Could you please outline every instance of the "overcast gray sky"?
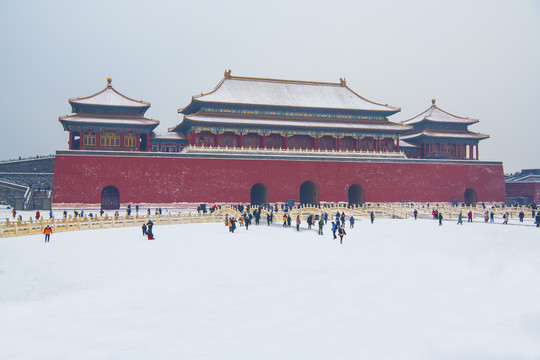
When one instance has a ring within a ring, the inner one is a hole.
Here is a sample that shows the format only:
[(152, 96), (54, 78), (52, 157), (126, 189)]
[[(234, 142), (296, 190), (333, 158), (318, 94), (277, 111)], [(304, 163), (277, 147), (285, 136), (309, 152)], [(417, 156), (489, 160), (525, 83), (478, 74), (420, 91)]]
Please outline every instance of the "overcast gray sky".
[(0, 99), (3, 136), (0, 159), (53, 153), (58, 149), (67, 149), (67, 136), (57, 118), (70, 112), (69, 98), (87, 96), (105, 88), (107, 77), (112, 77), (114, 87), (127, 96), (153, 103), (146, 115), (162, 122), (157, 130), (162, 132), (182, 120), (176, 109), (186, 106), (193, 95), (211, 91), (221, 79), (225, 69), (232, 69), (232, 75), (314, 81), (335, 82), (345, 76), (348, 86), (364, 98), (402, 108), (390, 120), (396, 122), (408, 119), (427, 109), (435, 97), (439, 107), (453, 114), (481, 119), (470, 130), (491, 135), (479, 145), (480, 159), (503, 161), (505, 172), (514, 172), (524, 168), (540, 168), (538, 139), (540, 92), (540, 1), (433, 1), (305, 1), (275, 0), (271, 2), (243, 1), (86, 1), (56, 0), (48, 1), (0, 0), (0, 32), (2, 39), (0, 62)]

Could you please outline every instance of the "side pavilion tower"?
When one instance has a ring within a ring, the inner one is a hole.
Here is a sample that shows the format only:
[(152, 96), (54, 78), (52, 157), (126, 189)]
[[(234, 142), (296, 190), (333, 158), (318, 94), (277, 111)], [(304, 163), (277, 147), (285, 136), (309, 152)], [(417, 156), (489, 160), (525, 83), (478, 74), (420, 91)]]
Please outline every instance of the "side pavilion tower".
[(106, 88), (95, 94), (86, 97), (69, 99), (73, 114), (59, 117), (65, 131), (69, 131), (69, 150), (97, 150), (120, 151), (151, 151), (150, 134), (159, 125), (159, 121), (145, 118), (144, 115), (151, 105), (151, 103), (132, 99), (120, 93), (112, 87), (111, 78), (108, 78)]
[[(427, 159), (459, 159), (479, 160), (478, 144), (480, 140), (489, 138), (489, 135), (485, 135), (469, 131), (468, 126), (479, 122), (479, 120), (456, 116), (438, 108), (435, 104), (436, 100), (432, 99), (432, 106), (420, 114), (408, 120), (402, 122), (403, 125), (412, 125), (413, 129), (406, 132), (401, 138), (407, 142), (420, 148), (416, 156), (411, 156), (406, 149), (405, 151), (408, 157), (417, 157)], [(476, 151), (474, 154), (474, 147), (476, 147)]]
[(358, 95), (347, 86), (344, 78), (338, 83), (329, 83), (238, 77), (232, 76), (229, 69), (222, 80), (213, 91), (193, 97), (189, 105), (177, 111), (184, 115), (183, 121), (168, 131), (185, 133), (191, 146), (198, 146), (290, 149), (334, 150), (390, 152), (399, 151), (399, 142), (394, 146), (395, 140), (399, 140), (399, 135), (412, 127), (388, 121), (388, 117), (400, 111), (398, 108), (373, 102)]

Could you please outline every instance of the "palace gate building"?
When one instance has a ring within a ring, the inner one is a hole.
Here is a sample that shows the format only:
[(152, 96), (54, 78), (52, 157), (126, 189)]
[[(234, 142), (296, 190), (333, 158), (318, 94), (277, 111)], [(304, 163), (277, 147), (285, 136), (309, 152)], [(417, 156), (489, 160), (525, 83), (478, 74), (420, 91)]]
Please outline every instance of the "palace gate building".
[(179, 112), (183, 118), (177, 125), (160, 134), (155, 131), (160, 122), (143, 116), (152, 104), (130, 98), (114, 89), (109, 78), (106, 88), (94, 95), (69, 100), (73, 114), (59, 117), (59, 121), (68, 133), (68, 150), (60, 150), (56, 153), (53, 204), (100, 204), (107, 209), (130, 203), (176, 203), (225, 202), (262, 204), (292, 200), (303, 203), (335, 202), (342, 201), (357, 204), (368, 202), (486, 202), (506, 200), (502, 162), (479, 161), (478, 142), (488, 136), (469, 131), (468, 127), (479, 120), (458, 117), (439, 109), (435, 104), (415, 118), (399, 123), (388, 120), (401, 109), (367, 100), (349, 88), (343, 78), (337, 83), (328, 83), (237, 77), (228, 72), (213, 91), (195, 96)]

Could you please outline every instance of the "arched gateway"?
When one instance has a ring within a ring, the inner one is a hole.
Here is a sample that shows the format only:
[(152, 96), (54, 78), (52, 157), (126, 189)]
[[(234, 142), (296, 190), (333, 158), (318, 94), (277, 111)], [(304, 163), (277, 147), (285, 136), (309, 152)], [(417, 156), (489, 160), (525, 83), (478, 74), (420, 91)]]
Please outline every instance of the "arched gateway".
[(475, 190), (471, 188), (469, 188), (465, 191), (464, 200), (467, 206), (468, 205), (476, 205), (477, 201), (477, 194)]
[(251, 204), (254, 205), (260, 205), (267, 204), (268, 202), (268, 190), (267, 186), (261, 183), (257, 183), (251, 187)]
[(364, 198), (364, 191), (363, 187), (358, 184), (354, 184), (349, 187), (348, 194), (348, 203), (351, 205), (357, 205), (365, 203)]
[(101, 195), (101, 207), (105, 210), (115, 210), (120, 208), (120, 198), (119, 191), (116, 187), (112, 186), (107, 186), (102, 190)]
[(305, 181), (300, 187), (300, 203), (303, 204), (318, 204), (319, 202), (318, 186), (312, 181)]

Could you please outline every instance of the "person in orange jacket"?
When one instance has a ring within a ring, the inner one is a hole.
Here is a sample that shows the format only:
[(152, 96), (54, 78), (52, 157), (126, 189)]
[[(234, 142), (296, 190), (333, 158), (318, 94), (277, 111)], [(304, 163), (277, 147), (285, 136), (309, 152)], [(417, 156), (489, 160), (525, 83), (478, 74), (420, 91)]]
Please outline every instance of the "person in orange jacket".
[(50, 234), (52, 234), (52, 228), (48, 225), (47, 225), (44, 230), (45, 238), (45, 242), (48, 243), (50, 239)]

